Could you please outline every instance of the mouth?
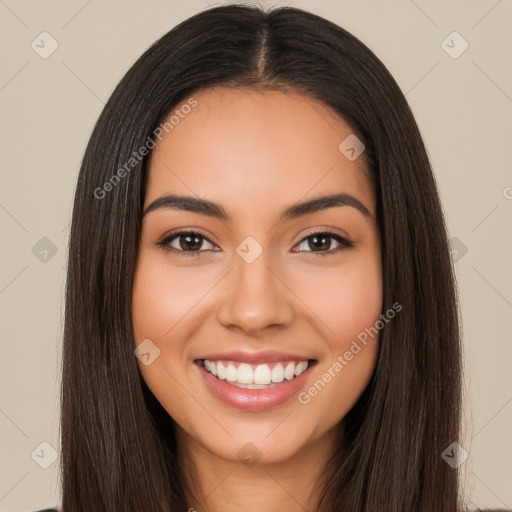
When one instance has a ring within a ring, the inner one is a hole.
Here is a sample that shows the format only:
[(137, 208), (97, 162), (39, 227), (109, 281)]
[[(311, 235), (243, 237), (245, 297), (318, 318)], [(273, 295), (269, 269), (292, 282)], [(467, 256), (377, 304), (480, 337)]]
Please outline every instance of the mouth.
[(197, 361), (205, 370), (218, 379), (237, 387), (245, 389), (266, 389), (277, 385), (285, 381), (291, 381), (306, 371), (310, 365), (314, 360), (289, 361), (255, 364), (250, 364), (233, 361), (225, 361), (219, 360), (213, 361), (206, 359)]
[(239, 409), (250, 411), (262, 411), (279, 405), (287, 401), (302, 388), (312, 369), (318, 362), (314, 359), (285, 360), (252, 364), (233, 360), (211, 359), (196, 359), (194, 362), (198, 368), (204, 381), (211, 392), (224, 403)]

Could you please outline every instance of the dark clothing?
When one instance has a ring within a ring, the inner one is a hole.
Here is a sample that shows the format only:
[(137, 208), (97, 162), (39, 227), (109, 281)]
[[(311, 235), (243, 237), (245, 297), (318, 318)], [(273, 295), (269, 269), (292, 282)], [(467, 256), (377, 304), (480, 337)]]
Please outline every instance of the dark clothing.
[[(512, 512), (511, 510), (499, 509), (484, 509), (486, 510), (481, 510), (481, 512)], [(53, 508), (49, 509), (43, 509), (45, 510), (33, 511), (36, 512), (60, 512), (60, 510), (56, 508)]]

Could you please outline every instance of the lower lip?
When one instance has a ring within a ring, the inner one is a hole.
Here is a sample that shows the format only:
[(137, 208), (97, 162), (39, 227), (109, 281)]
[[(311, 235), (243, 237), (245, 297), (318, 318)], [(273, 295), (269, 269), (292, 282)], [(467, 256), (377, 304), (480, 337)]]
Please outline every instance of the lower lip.
[(300, 375), (289, 381), (285, 380), (281, 383), (266, 389), (254, 390), (239, 388), (235, 386), (228, 384), (223, 380), (219, 379), (206, 370), (199, 362), (196, 362), (204, 381), (212, 393), (218, 398), (226, 404), (241, 410), (248, 411), (262, 411), (267, 410), (282, 404), (288, 400), (299, 391), (307, 379), (314, 362), (312, 360), (307, 369)]

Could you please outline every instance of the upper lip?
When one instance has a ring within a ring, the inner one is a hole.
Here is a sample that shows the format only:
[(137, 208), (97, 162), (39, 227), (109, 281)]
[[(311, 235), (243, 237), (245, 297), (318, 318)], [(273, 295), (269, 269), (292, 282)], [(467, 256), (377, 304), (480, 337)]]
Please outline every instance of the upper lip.
[(224, 360), (229, 360), (238, 362), (251, 364), (264, 363), (269, 363), (283, 361), (307, 361), (312, 359), (304, 356), (271, 350), (266, 351), (254, 352), (237, 351), (233, 351), (221, 353), (212, 353), (198, 359), (202, 360), (206, 359), (211, 361)]

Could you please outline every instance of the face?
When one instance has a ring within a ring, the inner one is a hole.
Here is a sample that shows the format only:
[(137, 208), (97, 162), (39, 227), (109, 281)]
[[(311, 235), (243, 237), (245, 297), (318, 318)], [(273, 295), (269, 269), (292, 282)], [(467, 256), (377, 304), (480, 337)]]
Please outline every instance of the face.
[[(133, 321), (135, 340), (140, 352), (147, 354), (137, 362), (148, 387), (176, 422), (180, 441), (228, 461), (242, 463), (245, 457), (259, 458), (260, 463), (282, 462), (307, 451), (339, 429), (345, 415), (359, 398), (373, 373), (378, 345), (378, 334), (361, 343), (363, 333), (378, 321), (382, 305), (381, 260), (374, 191), (364, 171), (364, 153), (354, 160), (354, 151), (342, 152), (338, 147), (353, 131), (323, 103), (291, 93), (216, 89), (194, 93), (194, 107), (184, 108), (152, 151), (145, 197), (142, 234), (133, 292)], [(318, 200), (336, 194), (339, 200)]]

